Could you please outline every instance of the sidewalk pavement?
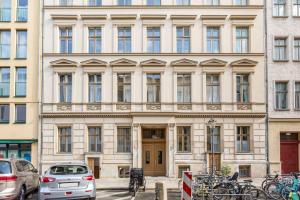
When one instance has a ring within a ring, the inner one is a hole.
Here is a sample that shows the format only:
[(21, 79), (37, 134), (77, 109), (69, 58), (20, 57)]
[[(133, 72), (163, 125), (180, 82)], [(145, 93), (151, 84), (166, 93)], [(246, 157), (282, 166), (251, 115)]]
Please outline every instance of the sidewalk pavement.
[[(129, 178), (102, 178), (96, 180), (96, 185), (97, 189), (128, 189), (129, 183)], [(160, 177), (145, 177), (146, 179), (146, 189), (155, 189), (155, 183), (158, 182), (164, 182), (167, 189), (179, 189), (178, 187), (178, 183), (180, 179), (176, 178)], [(260, 187), (262, 182), (265, 178), (254, 178), (253, 181), (253, 185), (257, 187)], [(240, 182), (243, 179), (239, 179)]]

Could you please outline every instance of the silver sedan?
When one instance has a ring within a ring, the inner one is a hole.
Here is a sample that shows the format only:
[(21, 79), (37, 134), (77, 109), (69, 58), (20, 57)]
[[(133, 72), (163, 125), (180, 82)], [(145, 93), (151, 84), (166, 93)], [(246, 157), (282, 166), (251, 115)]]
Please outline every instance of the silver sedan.
[(74, 164), (68, 163), (70, 164), (59, 164), (51, 166), (44, 174), (41, 178), (40, 183), (39, 200), (55, 199), (85, 199), (96, 200), (96, 186), (93, 174), (92, 174), (87, 165), (83, 164)]

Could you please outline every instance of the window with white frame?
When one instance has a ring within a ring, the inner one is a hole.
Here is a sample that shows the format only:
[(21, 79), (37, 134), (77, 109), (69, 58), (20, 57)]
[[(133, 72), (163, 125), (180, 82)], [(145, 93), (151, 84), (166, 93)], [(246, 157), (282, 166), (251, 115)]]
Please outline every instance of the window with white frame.
[(220, 126), (216, 126), (213, 130), (213, 134), (211, 129), (208, 125), (207, 127), (207, 151), (210, 152), (221, 152), (221, 131)]
[(62, 103), (71, 103), (72, 101), (72, 75), (70, 74), (60, 74), (59, 77), (59, 102)]
[(218, 27), (207, 27), (207, 52), (210, 53), (219, 53), (220, 51), (220, 28)]
[(191, 127), (189, 126), (178, 126), (177, 129), (177, 152), (191, 152)]
[(16, 57), (19, 58), (26, 58), (27, 56), (27, 31), (25, 30), (18, 30), (17, 32), (17, 36), (16, 53)]
[(248, 0), (235, 0), (235, 5), (248, 5)]
[(179, 26), (181, 27), (176, 27), (177, 41), (176, 40), (177, 53), (189, 53), (190, 51), (190, 27), (188, 26)]
[(7, 22), (11, 21), (11, 0), (1, 0), (0, 3), (0, 21), (3, 22)]
[(238, 103), (248, 103), (249, 101), (249, 92), (250, 88), (249, 78), (249, 74), (237, 74), (236, 77), (236, 99)]
[(101, 97), (102, 91), (102, 78), (101, 74), (90, 74), (88, 75), (89, 83), (89, 103), (96, 103), (101, 102), (102, 96)]
[(300, 0), (293, 0), (293, 16), (300, 16)]
[(59, 40), (60, 38), (60, 53), (72, 53), (72, 27), (60, 27), (59, 30), (60, 36)]
[(217, 74), (207, 74), (206, 79), (206, 89), (207, 93), (206, 94), (207, 98), (207, 102), (210, 103), (220, 103), (220, 76)]
[(0, 67), (0, 97), (8, 97), (10, 94), (10, 68), (8, 67)]
[(276, 106), (275, 108), (280, 110), (281, 109), (288, 109), (288, 83), (286, 82), (276, 82), (275, 85), (275, 93), (276, 91), (275, 98), (276, 102), (275, 106)]
[(88, 147), (88, 151), (91, 152), (101, 152), (102, 145), (101, 128), (102, 127), (88, 127), (88, 142), (89, 140)]
[(176, 0), (176, 4), (179, 5), (190, 5), (190, 0)]
[(124, 6), (129, 5), (133, 4), (132, 3), (132, 0), (117, 0), (118, 5)]
[(118, 127), (117, 130), (117, 152), (126, 153), (132, 152), (131, 151), (131, 128), (129, 127)]
[(27, 78), (27, 71), (26, 67), (18, 67), (16, 68), (15, 83), (15, 96), (20, 96), (18, 97), (22, 96), (22, 97), (26, 96), (26, 92)]
[(161, 48), (161, 38), (160, 27), (148, 27), (147, 30), (147, 52), (150, 53), (159, 53)]
[(10, 51), (11, 47), (10, 49), (11, 43), (11, 31), (7, 30), (0, 30), (0, 58), (10, 58)]
[(89, 53), (101, 53), (102, 39), (102, 32), (101, 27), (89, 27)]
[(102, 4), (102, 0), (88, 0), (88, 5), (91, 6), (101, 6)]
[(287, 60), (287, 39), (285, 38), (275, 38), (274, 45), (274, 60), (279, 61), (283, 61)]
[(151, 6), (160, 5), (161, 5), (161, 0), (145, 0), (147, 1), (147, 5)]
[(177, 74), (177, 101), (181, 103), (190, 103), (191, 101), (191, 74)]
[(17, 21), (22, 22), (24, 22), (28, 20), (28, 0), (18, 0), (17, 9)]
[(207, 5), (220, 5), (220, 0), (208, 0), (206, 1)]
[(59, 3), (59, 5), (64, 6), (68, 6), (73, 4), (73, 0), (60, 0)]
[(295, 108), (296, 110), (300, 110), (300, 82), (295, 82)]
[(294, 58), (292, 58), (296, 61), (300, 61), (300, 38), (294, 38), (294, 51), (293, 49), (294, 54)]
[(249, 51), (249, 27), (236, 27), (236, 52), (239, 53), (248, 53)]
[(131, 51), (131, 27), (118, 27), (118, 52), (121, 53), (130, 53)]
[(131, 102), (131, 74), (129, 73), (119, 73), (117, 74), (118, 84), (118, 102)]
[(58, 128), (58, 144), (59, 142), (58, 151), (60, 153), (71, 153), (72, 151), (72, 142), (71, 127), (62, 127)]
[(286, 4), (286, 0), (273, 0), (273, 16), (285, 16)]
[(147, 74), (147, 102), (150, 103), (156, 103), (160, 102), (160, 83), (161, 75), (159, 74)]
[(236, 149), (238, 153), (249, 153), (250, 151), (250, 127), (248, 126), (237, 126), (236, 141)]

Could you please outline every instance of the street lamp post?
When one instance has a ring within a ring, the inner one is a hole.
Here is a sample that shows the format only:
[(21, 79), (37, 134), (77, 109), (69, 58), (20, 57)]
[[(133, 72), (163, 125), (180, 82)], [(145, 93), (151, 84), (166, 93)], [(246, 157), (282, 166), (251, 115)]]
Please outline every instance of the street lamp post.
[(212, 166), (211, 173), (214, 174), (214, 131), (216, 123), (216, 121), (215, 120), (211, 118), (208, 122), (209, 127), (210, 127), (211, 143), (212, 160)]

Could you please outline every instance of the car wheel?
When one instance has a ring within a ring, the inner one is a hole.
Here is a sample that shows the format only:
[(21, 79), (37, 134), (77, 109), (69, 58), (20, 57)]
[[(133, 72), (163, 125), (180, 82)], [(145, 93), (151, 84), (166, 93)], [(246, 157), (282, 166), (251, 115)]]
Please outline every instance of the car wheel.
[(24, 186), (22, 186), (22, 187), (19, 194), (17, 199), (20, 200), (25, 200), (26, 192), (26, 190)]
[(88, 199), (90, 200), (96, 200), (96, 197), (92, 197), (90, 198)]

